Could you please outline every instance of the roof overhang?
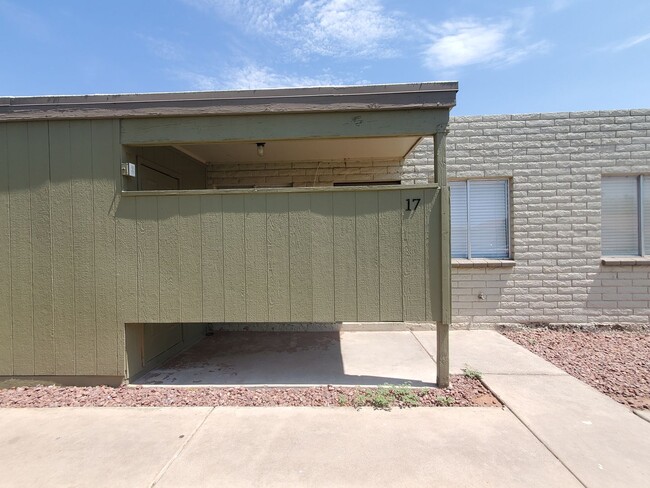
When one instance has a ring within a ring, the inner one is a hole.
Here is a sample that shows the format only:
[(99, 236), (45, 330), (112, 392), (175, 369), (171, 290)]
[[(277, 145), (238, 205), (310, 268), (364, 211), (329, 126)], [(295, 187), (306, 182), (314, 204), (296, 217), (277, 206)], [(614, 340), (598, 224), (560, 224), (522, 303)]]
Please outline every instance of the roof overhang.
[(185, 144), (172, 146), (200, 162), (213, 164), (270, 163), (349, 161), (401, 161), (419, 141), (420, 137), (390, 137), (284, 140), (265, 142), (262, 156), (258, 153), (257, 142), (239, 142), (216, 144)]
[(400, 84), (268, 89), (256, 90), (167, 93), (101, 95), (48, 96), (26, 97), (0, 97), (0, 121), (21, 120), (56, 119), (181, 117), (194, 116), (272, 114), (339, 112), (372, 112), (392, 110), (449, 109), (456, 105), (457, 82), (425, 82)]

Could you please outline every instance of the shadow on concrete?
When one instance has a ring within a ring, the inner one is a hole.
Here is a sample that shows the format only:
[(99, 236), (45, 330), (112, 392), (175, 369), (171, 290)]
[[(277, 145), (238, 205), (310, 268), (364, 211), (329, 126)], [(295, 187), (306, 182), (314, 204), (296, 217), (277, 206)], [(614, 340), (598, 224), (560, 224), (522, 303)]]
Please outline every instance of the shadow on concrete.
[(434, 386), (436, 373), (435, 363), (409, 331), (389, 332), (270, 332), (248, 331), (218, 331), (133, 382), (138, 385), (185, 386), (213, 385), (218, 386), (250, 386), (259, 385), (282, 386), (317, 385), (361, 385), (366, 386), (409, 383), (413, 386)]

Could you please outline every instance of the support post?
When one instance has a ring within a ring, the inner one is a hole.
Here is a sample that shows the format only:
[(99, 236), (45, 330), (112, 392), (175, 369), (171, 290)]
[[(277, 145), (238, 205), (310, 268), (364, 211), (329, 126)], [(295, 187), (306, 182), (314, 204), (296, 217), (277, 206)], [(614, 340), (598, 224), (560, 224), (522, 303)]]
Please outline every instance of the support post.
[(442, 308), (441, 316), (436, 325), (437, 337), (437, 385), (441, 388), (449, 387), (449, 329), (451, 321), (451, 253), (450, 230), (450, 194), (446, 172), (446, 138), (447, 134), (446, 129), (437, 132), (433, 135), (434, 143), (434, 181), (440, 185), (441, 211), (441, 250), (440, 257), (441, 287), (440, 291)]

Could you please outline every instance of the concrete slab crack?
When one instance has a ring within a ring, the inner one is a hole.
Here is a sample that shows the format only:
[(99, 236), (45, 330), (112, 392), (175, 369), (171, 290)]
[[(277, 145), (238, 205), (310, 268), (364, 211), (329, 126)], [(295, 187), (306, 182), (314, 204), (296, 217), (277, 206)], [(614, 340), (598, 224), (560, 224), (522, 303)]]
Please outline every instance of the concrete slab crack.
[[(212, 407), (203, 418), (189, 436), (186, 436), (185, 440), (174, 454), (163, 467), (155, 477), (151, 484), (150, 483), (149, 488), (153, 488), (162, 478), (171, 466), (180, 455), (195, 436), (196, 434), (204, 424), (209, 416), (210, 416), (216, 407)], [(176, 408), (182, 408), (181, 406)]]
[(429, 352), (414, 332), (411, 330), (410, 332), (417, 342), (421, 347), (427, 356), (436, 364), (436, 358), (432, 355)]
[(486, 381), (484, 376), (481, 380), (485, 387), (489, 389), (494, 396), (503, 404), (504, 408), (511, 412), (524, 427), (527, 430), (533, 435), (538, 442), (544, 446), (549, 453), (558, 460), (558, 461), (580, 484), (586, 488), (588, 488), (587, 486), (565, 462), (552, 450), (550, 446), (539, 437), (522, 419), (515, 411), (511, 409), (500, 395), (498, 395), (494, 389), (490, 387)]

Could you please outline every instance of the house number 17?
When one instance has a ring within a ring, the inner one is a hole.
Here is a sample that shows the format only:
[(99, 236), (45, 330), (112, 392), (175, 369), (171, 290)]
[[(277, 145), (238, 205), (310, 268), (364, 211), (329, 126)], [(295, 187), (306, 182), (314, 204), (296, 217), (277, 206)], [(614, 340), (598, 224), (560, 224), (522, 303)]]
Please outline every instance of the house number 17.
[(407, 206), (406, 211), (415, 211), (417, 208), (421, 200), (420, 198), (414, 198), (412, 199), (406, 199), (406, 202)]

